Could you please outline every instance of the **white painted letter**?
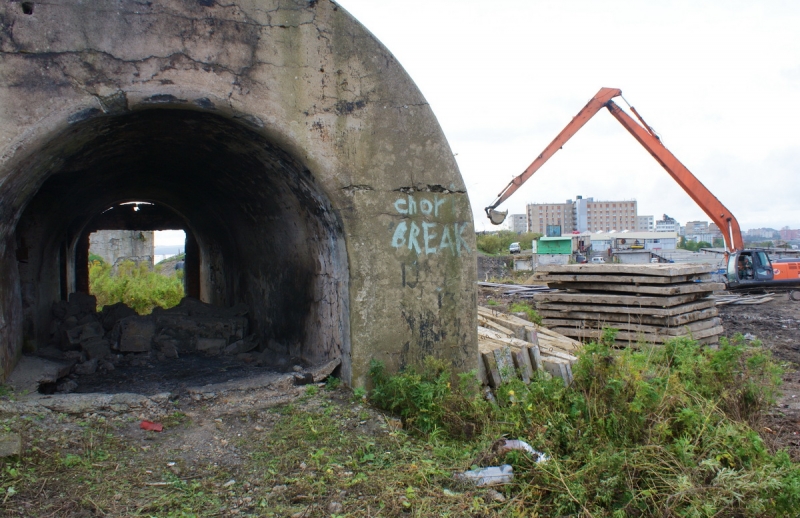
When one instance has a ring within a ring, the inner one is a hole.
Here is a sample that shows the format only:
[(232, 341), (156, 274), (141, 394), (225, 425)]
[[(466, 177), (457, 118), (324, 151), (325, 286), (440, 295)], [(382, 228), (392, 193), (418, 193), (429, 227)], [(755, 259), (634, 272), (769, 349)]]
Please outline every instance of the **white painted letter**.
[(434, 216), (438, 218), (439, 212), (439, 207), (445, 203), (446, 199), (446, 198), (439, 199), (437, 195), (435, 195), (434, 198)]
[(460, 229), (458, 223), (454, 223), (454, 231), (456, 238), (456, 245), (457, 255), (461, 256), (460, 255), (460, 251), (462, 246), (467, 252), (471, 252), (471, 251), (464, 239), (462, 235), (463, 231), (466, 227), (468, 223), (461, 223)]
[(422, 199), (419, 204), (420, 208), (420, 211), (425, 215), (430, 215), (433, 211), (433, 205), (430, 200), (426, 199)]
[(407, 225), (405, 221), (401, 221), (396, 228), (392, 240), (392, 246), (395, 248), (399, 248), (405, 244), (405, 233), (407, 229)]
[(416, 213), (416, 203), (414, 199), (411, 195), (408, 195), (408, 207), (407, 214), (412, 215)]
[(407, 214), (409, 210), (400, 207), (406, 205), (406, 200), (401, 198), (402, 199), (397, 199), (394, 204), (394, 206), (398, 213), (403, 214)]
[(418, 234), (419, 236), (420, 228), (413, 222), (411, 222), (410, 230), (408, 240), (408, 249), (411, 250), (413, 246), (413, 248), (418, 254), (421, 253), (421, 249), (417, 240)]
[(440, 250), (446, 248), (450, 248), (451, 252), (456, 253), (453, 249), (453, 244), (451, 239), (449, 226), (445, 225), (443, 229), (443, 233), (441, 241), (439, 247)]
[[(433, 247), (429, 246), (431, 240), (437, 237), (437, 233), (429, 232), (429, 229), (435, 228), (437, 225), (436, 223), (432, 223), (422, 222), (423, 232), (423, 239), (425, 247), (425, 254), (434, 254), (437, 252), (437, 248), (434, 245)], [(419, 205), (422, 206), (422, 204)]]

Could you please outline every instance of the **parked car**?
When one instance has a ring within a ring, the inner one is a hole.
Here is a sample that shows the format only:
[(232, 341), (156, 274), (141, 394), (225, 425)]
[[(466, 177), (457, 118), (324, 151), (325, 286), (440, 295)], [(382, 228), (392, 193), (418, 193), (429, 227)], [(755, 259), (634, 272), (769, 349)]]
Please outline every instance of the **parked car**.
[(509, 248), (509, 252), (510, 254), (521, 253), (521, 249), (520, 244), (519, 242), (515, 242), (510, 244)]
[(591, 259), (591, 263), (605, 263), (605, 262), (604, 258), (600, 257), (592, 257)]
[(578, 254), (575, 258), (576, 263), (578, 263), (583, 264), (588, 262), (587, 258), (583, 255)]

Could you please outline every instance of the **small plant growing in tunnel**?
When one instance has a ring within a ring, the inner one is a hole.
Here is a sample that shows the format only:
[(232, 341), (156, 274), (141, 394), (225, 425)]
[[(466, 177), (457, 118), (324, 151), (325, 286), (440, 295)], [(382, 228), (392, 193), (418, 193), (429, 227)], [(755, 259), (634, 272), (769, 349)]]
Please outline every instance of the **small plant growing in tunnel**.
[(97, 297), (98, 310), (107, 305), (123, 302), (141, 315), (148, 314), (157, 306), (167, 309), (176, 306), (184, 296), (183, 271), (178, 271), (176, 277), (168, 277), (150, 270), (146, 264), (137, 264), (131, 261), (124, 261), (117, 266), (116, 272), (109, 264), (96, 260), (90, 263), (89, 272), (90, 292)]

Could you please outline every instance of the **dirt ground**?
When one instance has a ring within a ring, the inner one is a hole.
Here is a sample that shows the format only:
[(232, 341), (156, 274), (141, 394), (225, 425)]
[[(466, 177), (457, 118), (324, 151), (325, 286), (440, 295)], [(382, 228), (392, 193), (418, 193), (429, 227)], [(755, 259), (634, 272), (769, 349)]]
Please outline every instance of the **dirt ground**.
[(774, 446), (787, 448), (795, 461), (800, 461), (800, 302), (795, 302), (789, 299), (786, 293), (775, 294), (773, 301), (757, 305), (729, 305), (718, 307), (727, 336), (731, 337), (737, 333), (760, 340), (764, 346), (771, 351), (775, 359), (783, 364), (785, 371), (783, 378), (782, 394), (773, 413), (767, 417), (764, 432), (774, 437)]

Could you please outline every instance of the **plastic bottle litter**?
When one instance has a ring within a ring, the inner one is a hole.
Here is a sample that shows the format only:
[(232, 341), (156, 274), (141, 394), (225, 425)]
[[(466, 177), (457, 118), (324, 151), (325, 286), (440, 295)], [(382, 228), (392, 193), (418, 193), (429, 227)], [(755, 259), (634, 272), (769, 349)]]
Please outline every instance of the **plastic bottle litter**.
[(518, 450), (523, 451), (533, 456), (536, 456), (536, 461), (537, 463), (549, 461), (551, 459), (544, 453), (534, 449), (526, 442), (521, 440), (516, 440), (506, 439), (496, 443), (495, 448), (496, 452), (501, 455), (513, 450)]
[(505, 464), (504, 465), (484, 468), (477, 470), (472, 470), (461, 473), (457, 473), (453, 476), (458, 480), (461, 480), (473, 482), (476, 486), (480, 487), (506, 484), (513, 481), (513, 469), (511, 465)]

